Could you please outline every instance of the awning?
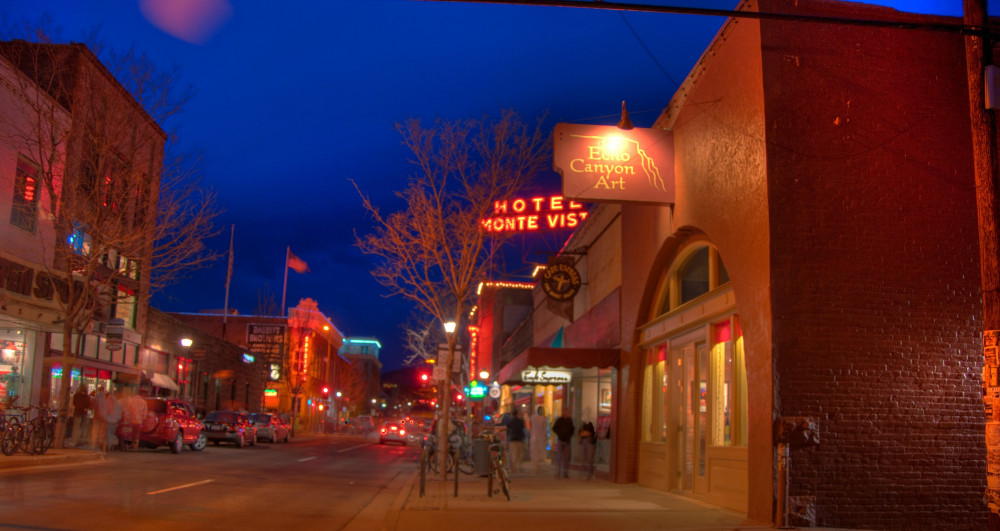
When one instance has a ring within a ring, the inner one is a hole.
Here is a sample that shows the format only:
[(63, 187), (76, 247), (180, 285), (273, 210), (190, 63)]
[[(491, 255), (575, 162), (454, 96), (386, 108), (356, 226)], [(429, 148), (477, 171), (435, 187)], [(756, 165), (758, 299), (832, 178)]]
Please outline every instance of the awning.
[(501, 384), (521, 383), (521, 371), (528, 367), (571, 368), (587, 368), (594, 367), (603, 368), (616, 366), (619, 360), (619, 349), (573, 348), (558, 348), (532, 347), (513, 359), (501, 369), (496, 380)]
[(147, 376), (154, 387), (172, 390), (175, 391), (179, 391), (179, 386), (168, 376), (164, 374), (156, 372), (147, 372)]

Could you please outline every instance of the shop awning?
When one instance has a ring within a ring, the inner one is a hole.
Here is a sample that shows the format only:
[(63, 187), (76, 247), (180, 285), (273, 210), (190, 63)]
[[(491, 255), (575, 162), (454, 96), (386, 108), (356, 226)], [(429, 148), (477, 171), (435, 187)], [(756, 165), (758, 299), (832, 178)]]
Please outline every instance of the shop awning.
[(156, 372), (147, 372), (147, 376), (154, 387), (176, 391), (179, 391), (179, 386), (168, 376), (164, 374)]
[(616, 366), (619, 360), (619, 349), (531, 347), (513, 359), (501, 369), (496, 379), (500, 384), (521, 383), (521, 371), (528, 367), (538, 368), (542, 367), (557, 368), (587, 368), (594, 367), (603, 368)]

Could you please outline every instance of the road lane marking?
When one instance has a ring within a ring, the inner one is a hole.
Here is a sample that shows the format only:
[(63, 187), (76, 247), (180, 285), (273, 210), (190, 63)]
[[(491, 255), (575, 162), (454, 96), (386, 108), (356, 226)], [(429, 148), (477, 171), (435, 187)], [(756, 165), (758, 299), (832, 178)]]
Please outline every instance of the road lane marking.
[(303, 462), (315, 459), (317, 457), (313, 456), (312, 457), (308, 457), (304, 458), (298, 460), (298, 462)]
[(197, 482), (181, 485), (156, 491), (147, 492), (146, 495), (154, 495), (167, 492), (201, 485), (209, 483), (215, 481), (212, 479), (208, 479)]
[(346, 448), (338, 451), (338, 453), (341, 453), (359, 448), (366, 446), (368, 446), (367, 442), (366, 444), (357, 445), (352, 447)]

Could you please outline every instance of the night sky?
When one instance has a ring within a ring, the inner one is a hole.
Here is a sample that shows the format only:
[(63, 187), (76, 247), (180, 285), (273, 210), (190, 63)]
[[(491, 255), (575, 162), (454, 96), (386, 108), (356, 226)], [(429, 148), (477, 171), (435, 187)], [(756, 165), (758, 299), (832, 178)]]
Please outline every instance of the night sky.
[[(368, 233), (370, 226), (349, 180), (353, 180), (387, 212), (401, 207), (392, 192), (403, 189), (412, 167), (393, 124), (417, 117), (424, 120), (476, 118), (511, 107), (529, 124), (545, 114), (548, 131), (558, 122), (615, 124), (624, 99), (637, 128), (650, 126), (721, 26), (723, 19), (703, 16), (630, 13), (604, 10), (400, 0), (0, 0), (4, 24), (38, 21), (43, 13), (52, 17), (58, 42), (85, 41), (85, 35), (100, 26), (100, 37), (114, 48), (134, 47), (147, 53), (163, 71), (179, 66), (183, 83), (192, 85), (197, 93), (176, 124), (182, 146), (204, 150), (203, 185), (217, 190), (225, 212), (216, 222), (223, 233), (207, 243), (217, 250), (228, 251), (230, 227), (235, 226), (235, 258), (229, 305), (241, 314), (256, 314), (259, 294), (266, 293), (280, 306), (286, 245), (309, 265), (309, 274), (288, 273), (288, 307), (309, 296), (345, 335), (377, 337), (382, 344), (385, 368), (396, 368), (404, 357), (401, 326), (411, 317), (413, 305), (398, 298), (389, 298), (368, 272), (372, 263), (354, 247), (355, 233)], [(191, 312), (224, 307), (226, 259), (155, 296), (153, 305), (164, 311)], [(915, 11), (961, 16), (960, 0), (869, 2)], [(543, 262), (539, 252), (558, 249), (567, 233), (521, 241), (513, 256)], [(737, 0), (645, 1), (635, 3), (733, 9)], [(550, 173), (537, 184), (539, 190), (559, 193), (558, 175)], [(196, 14), (200, 24), (187, 24), (177, 11)], [(510, 279), (517, 280), (531, 271), (513, 266)]]

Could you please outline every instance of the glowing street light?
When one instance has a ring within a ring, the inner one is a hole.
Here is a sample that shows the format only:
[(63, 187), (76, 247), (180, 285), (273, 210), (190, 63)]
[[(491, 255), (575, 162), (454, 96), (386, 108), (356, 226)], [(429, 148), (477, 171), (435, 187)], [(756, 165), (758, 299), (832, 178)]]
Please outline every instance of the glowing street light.
[(183, 338), (180, 340), (180, 344), (185, 348), (190, 347), (193, 345), (193, 340), (189, 338)]
[(448, 321), (448, 322), (443, 323), (444, 329), (447, 334), (449, 334), (454, 333), (454, 332), (456, 328), (456, 322), (452, 321)]
[(481, 371), (480, 370), (479, 376), (481, 380), (486, 381), (488, 380), (489, 376), (489, 372), (485, 370)]

